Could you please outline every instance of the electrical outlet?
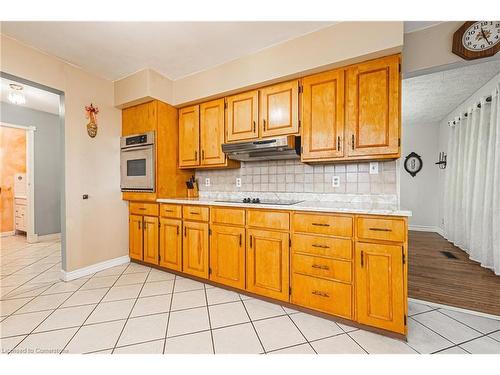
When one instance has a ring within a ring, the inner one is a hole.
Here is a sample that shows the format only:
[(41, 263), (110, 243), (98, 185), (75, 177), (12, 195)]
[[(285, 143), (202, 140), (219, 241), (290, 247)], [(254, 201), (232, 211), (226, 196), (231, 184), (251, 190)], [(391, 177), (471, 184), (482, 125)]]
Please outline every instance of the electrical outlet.
[(210, 178), (205, 178), (205, 186), (208, 187), (211, 185)]
[(236, 178), (236, 187), (241, 187), (241, 178)]
[(339, 187), (340, 185), (340, 177), (338, 176), (332, 176), (332, 187)]
[(372, 174), (378, 174), (379, 172), (379, 163), (377, 162), (370, 162), (369, 169), (369, 173)]

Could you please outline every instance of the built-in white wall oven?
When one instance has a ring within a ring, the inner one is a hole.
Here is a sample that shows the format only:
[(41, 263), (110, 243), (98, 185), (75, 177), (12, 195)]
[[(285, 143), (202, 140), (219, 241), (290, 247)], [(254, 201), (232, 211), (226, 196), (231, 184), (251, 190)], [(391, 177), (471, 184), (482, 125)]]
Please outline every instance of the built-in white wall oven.
[(121, 137), (121, 191), (130, 191), (155, 192), (155, 136), (154, 132), (148, 132), (143, 134), (132, 135)]

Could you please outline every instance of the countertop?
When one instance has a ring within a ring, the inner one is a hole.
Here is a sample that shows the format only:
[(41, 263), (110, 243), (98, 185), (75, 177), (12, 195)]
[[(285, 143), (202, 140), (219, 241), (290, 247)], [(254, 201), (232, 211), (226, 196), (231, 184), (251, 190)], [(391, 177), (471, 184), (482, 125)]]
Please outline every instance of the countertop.
[(411, 211), (399, 209), (392, 204), (380, 203), (358, 202), (313, 201), (304, 201), (291, 205), (260, 204), (248, 203), (236, 203), (222, 202), (216, 199), (198, 198), (181, 198), (177, 199), (174, 198), (170, 199), (157, 199), (158, 203), (203, 205), (218, 206), (273, 209), (297, 211), (306, 211), (336, 213), (367, 214), (376, 215), (399, 216), (408, 217), (412, 215)]

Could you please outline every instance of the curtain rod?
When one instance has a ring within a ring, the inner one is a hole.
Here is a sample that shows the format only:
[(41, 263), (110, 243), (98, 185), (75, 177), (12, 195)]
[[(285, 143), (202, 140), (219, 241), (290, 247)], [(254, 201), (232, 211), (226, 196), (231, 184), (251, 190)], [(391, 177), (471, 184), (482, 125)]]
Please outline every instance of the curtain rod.
[[(486, 96), (485, 102), (489, 102), (488, 103), (492, 101), (492, 96), (488, 96), (487, 98)], [(451, 124), (455, 125), (458, 122), (454, 120), (452, 121), (448, 121), (449, 126)], [(468, 117), (468, 113), (466, 111), (463, 115), (464, 117)], [(481, 104), (480, 101), (477, 105), (477, 108), (481, 108)], [(460, 116), (459, 119), (460, 121)]]

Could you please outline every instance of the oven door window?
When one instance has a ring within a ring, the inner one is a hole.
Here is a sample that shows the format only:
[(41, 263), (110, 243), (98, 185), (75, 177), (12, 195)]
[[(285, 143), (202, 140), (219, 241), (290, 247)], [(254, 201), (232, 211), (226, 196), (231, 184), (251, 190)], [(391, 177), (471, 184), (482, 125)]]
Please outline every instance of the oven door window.
[(146, 176), (147, 171), (146, 168), (146, 159), (142, 158), (143, 159), (131, 159), (127, 160), (127, 176), (131, 177), (134, 176)]

